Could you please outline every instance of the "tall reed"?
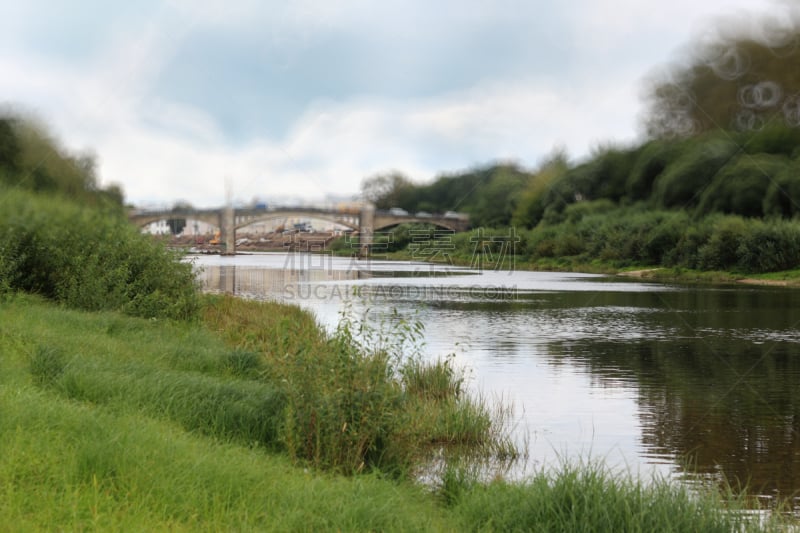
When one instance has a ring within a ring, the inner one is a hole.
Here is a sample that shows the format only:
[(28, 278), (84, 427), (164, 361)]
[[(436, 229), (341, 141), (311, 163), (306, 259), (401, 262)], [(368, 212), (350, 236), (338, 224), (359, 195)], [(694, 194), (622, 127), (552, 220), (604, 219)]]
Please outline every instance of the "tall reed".
[(463, 387), (464, 377), (447, 361), (430, 363), (420, 360), (418, 347), (422, 331), (420, 322), (393, 317), (391, 329), (373, 326), (345, 312), (334, 335), (322, 335), (310, 315), (274, 303), (246, 301), (217, 296), (205, 310), (204, 317), (209, 328), (229, 332), (224, 336), (231, 347), (257, 352), (262, 355), (261, 379), (284, 384), (287, 404), (282, 432), (284, 445), (292, 458), (347, 474), (375, 469), (400, 476), (408, 475), (429, 457), (445, 448), (470, 448), (477, 454), (501, 454), (506, 458), (517, 455), (502, 422), (486, 403), (467, 394)]

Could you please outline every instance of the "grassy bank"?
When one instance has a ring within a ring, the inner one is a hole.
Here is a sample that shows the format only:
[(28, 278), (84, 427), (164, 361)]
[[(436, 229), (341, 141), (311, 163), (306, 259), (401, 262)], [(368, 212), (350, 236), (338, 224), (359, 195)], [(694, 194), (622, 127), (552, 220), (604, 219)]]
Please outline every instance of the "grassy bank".
[[(332, 474), (330, 461), (345, 451), (334, 444), (325, 426), (349, 429), (323, 405), (337, 398), (319, 376), (343, 369), (321, 359), (330, 347), (308, 314), (287, 306), (213, 299), (205, 304), (203, 323), (142, 319), (111, 312), (88, 312), (65, 309), (27, 295), (15, 294), (0, 303), (0, 526), (12, 530), (62, 529), (139, 530), (380, 530), (415, 531), (564, 530), (621, 531), (625, 530), (732, 531), (745, 519), (739, 513), (724, 513), (722, 500), (711, 493), (700, 498), (664, 481), (651, 486), (608, 473), (596, 466), (557, 469), (522, 484), (479, 483), (469, 467), (447, 467), (435, 487), (423, 487), (381, 464), (354, 469), (359, 475)], [(394, 458), (418, 436), (417, 449), (459, 433), (431, 421), (414, 425), (425, 402), (437, 403), (460, 396), (423, 377), (449, 372), (440, 368), (431, 375), (416, 365), (390, 382), (410, 398), (403, 409), (412, 415), (387, 437), (403, 448), (385, 448)], [(346, 382), (336, 381), (336, 389), (351, 386), (346, 395), (364, 396), (363, 377), (345, 372)], [(318, 405), (315, 431), (302, 433), (304, 402)], [(371, 415), (399, 416), (390, 404), (377, 404)], [(341, 441), (358, 451), (359, 439)], [(458, 383), (446, 378), (448, 388)]]

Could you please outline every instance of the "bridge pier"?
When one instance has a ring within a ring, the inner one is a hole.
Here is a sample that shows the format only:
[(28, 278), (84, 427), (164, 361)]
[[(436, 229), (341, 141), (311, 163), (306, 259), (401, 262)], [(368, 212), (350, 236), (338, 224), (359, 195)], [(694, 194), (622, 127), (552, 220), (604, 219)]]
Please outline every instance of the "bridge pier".
[(362, 207), (359, 219), (359, 258), (365, 258), (369, 256), (371, 247), (373, 242), (375, 211), (374, 205), (370, 204), (366, 204)]
[(222, 255), (236, 255), (235, 244), (235, 222), (234, 211), (232, 205), (228, 203), (222, 213), (220, 222), (222, 240), (224, 244)]

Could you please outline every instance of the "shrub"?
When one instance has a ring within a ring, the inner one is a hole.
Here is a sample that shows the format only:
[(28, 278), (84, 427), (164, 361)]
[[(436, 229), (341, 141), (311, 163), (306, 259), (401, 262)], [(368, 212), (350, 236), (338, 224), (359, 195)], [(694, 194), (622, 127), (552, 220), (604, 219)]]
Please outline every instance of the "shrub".
[(650, 197), (653, 188), (653, 184), (679, 152), (679, 142), (664, 140), (659, 140), (650, 142), (642, 148), (628, 176), (625, 184), (626, 194), (630, 200), (644, 200)]
[(800, 223), (793, 221), (776, 220), (768, 222), (753, 222), (748, 232), (740, 242), (737, 251), (737, 267), (744, 272), (757, 273), (792, 269), (800, 265)]
[(737, 251), (740, 243), (747, 234), (747, 228), (745, 220), (737, 216), (725, 216), (717, 219), (707, 242), (698, 249), (698, 267), (704, 270), (726, 270), (735, 267), (738, 262)]
[(752, 154), (757, 154), (761, 153), (791, 156), (800, 144), (800, 129), (777, 122), (772, 122), (762, 129), (751, 133), (744, 143), (745, 152)]
[(0, 213), (0, 235), (4, 236), (0, 251), (0, 270), (4, 280), (0, 290), (20, 290), (39, 294), (71, 307), (88, 310), (117, 309), (136, 316), (181, 319), (194, 317), (198, 309), (198, 295), (196, 279), (190, 264), (180, 262), (178, 256), (150, 238), (139, 233), (137, 229), (115, 213), (99, 209), (80, 207), (61, 198), (15, 191), (4, 191)]
[(700, 221), (700, 223), (687, 225), (683, 230), (677, 241), (672, 249), (667, 251), (663, 257), (663, 264), (666, 266), (676, 266), (685, 268), (696, 269), (700, 268), (699, 249), (709, 240), (712, 230), (711, 222)]
[(653, 224), (648, 228), (640, 251), (639, 258), (644, 264), (658, 265), (667, 263), (669, 255), (677, 247), (689, 224), (689, 216), (684, 212), (662, 212), (653, 215)]
[(800, 160), (796, 159), (788, 164), (776, 175), (771, 179), (764, 195), (762, 207), (764, 215), (769, 216), (779, 216), (789, 218), (794, 216), (800, 213)]
[(683, 153), (669, 164), (654, 182), (653, 199), (659, 206), (684, 208), (697, 204), (700, 194), (710, 184), (714, 177), (730, 160), (739, 150), (738, 145), (726, 138), (717, 138), (711, 137), (686, 144)]
[(703, 191), (697, 208), (699, 213), (721, 212), (751, 217), (758, 217), (763, 215), (764, 199), (771, 182), (788, 166), (789, 161), (786, 157), (763, 154), (757, 155), (750, 155), (746, 154), (732, 159), (714, 178), (710, 186)]
[(565, 220), (570, 223), (575, 223), (580, 222), (586, 216), (606, 213), (616, 208), (615, 203), (606, 198), (598, 200), (578, 202), (567, 206), (564, 210)]

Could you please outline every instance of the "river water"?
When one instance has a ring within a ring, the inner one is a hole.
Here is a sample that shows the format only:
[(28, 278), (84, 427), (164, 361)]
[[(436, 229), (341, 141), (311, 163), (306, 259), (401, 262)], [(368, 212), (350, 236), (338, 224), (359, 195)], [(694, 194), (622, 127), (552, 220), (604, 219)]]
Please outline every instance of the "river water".
[(514, 407), (513, 434), (528, 445), (530, 460), (524, 472), (566, 460), (602, 459), (611, 467), (639, 474), (653, 472), (674, 477), (739, 480), (764, 497), (789, 496), (800, 491), (800, 291), (786, 288), (743, 286), (686, 286), (635, 281), (625, 278), (586, 274), (464, 269), (409, 262), (369, 261), (297, 253), (193, 257), (205, 290), (294, 303), (311, 310), (323, 326), (333, 330), (343, 310), (384, 326), (399, 318), (419, 321), (425, 326), (423, 352), (426, 358), (450, 356), (469, 374), (471, 390)]

